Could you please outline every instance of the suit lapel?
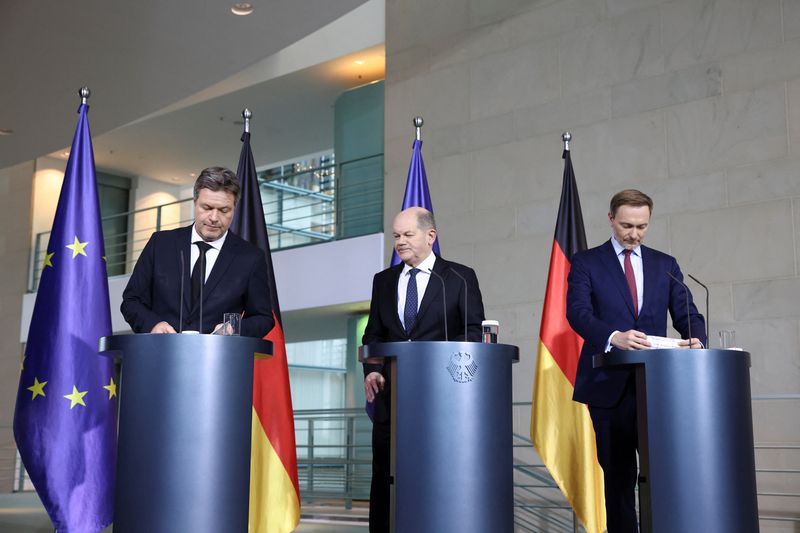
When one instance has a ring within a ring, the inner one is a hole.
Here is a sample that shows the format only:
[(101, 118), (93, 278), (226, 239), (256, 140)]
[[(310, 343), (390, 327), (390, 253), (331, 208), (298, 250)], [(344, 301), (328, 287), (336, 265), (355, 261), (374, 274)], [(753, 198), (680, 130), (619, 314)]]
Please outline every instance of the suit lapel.
[(434, 273), (438, 274), (442, 277), (442, 281), (433, 274), (428, 274), (430, 278), (418, 310), (417, 319), (415, 323), (415, 330), (421, 320), (432, 304), (432, 302), (441, 302), (442, 284), (446, 276), (447, 265), (445, 261), (437, 256), (433, 269)]
[(402, 261), (401, 264), (394, 266), (387, 277), (387, 286), (384, 293), (389, 293), (395, 295), (391, 300), (390, 298), (391, 304), (390, 315), (394, 317), (394, 324), (396, 331), (401, 332), (401, 336), (405, 337), (405, 330), (398, 313), (398, 287), (400, 276), (404, 267)]
[(624, 272), (620, 264), (614, 248), (610, 240), (603, 245), (601, 257), (604, 264), (609, 272), (609, 277), (619, 292), (628, 309), (632, 316), (635, 316), (631, 294), (628, 287)]
[(203, 301), (204, 305), (208, 302), (209, 298), (231, 264), (236, 256), (240, 242), (232, 233), (228, 232), (228, 234), (216, 260), (209, 276), (203, 288)]
[[(648, 287), (654, 288), (658, 285), (656, 264), (650, 254), (650, 250), (640, 245), (640, 251), (642, 255), (643, 275), (643, 295), (640, 316), (644, 313), (647, 305), (652, 298), (653, 291), (648, 291)], [(649, 292), (651, 296), (648, 298)]]

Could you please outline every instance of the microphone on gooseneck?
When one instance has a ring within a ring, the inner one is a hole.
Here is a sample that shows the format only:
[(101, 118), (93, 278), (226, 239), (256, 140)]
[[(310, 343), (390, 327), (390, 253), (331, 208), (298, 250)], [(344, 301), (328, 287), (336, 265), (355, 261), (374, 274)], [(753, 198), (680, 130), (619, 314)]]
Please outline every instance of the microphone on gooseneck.
[[(205, 277), (201, 277), (200, 281), (199, 296), (200, 301), (199, 304), (199, 317), (198, 332), (202, 335), (203, 321), (203, 289), (205, 281)], [(205, 254), (201, 249), (199, 261), (201, 261), (200, 270), (201, 274), (205, 274), (206, 267)]]
[(689, 347), (690, 348), (692, 347), (691, 340), (692, 337), (691, 332), (691, 315), (689, 305), (689, 290), (687, 286), (680, 280), (671, 273), (667, 271), (667, 275), (683, 287), (685, 291), (686, 305), (688, 334), (690, 342)]
[(705, 312), (706, 334), (706, 345), (708, 345), (710, 337), (709, 334), (709, 326), (710, 322), (709, 315), (709, 291), (708, 287), (692, 275), (687, 273), (690, 278), (702, 287), (703, 287), (706, 293), (705, 307), (706, 313)]
[(185, 266), (185, 261), (183, 249), (181, 249), (180, 252), (180, 293), (179, 323), (179, 329), (178, 333), (182, 333), (182, 329), (183, 323), (182, 318), (184, 303), (184, 288)]
[(442, 293), (443, 311), (444, 323), (445, 341), (449, 341), (449, 338), (447, 328), (448, 321), (447, 320), (447, 316), (446, 293), (445, 284), (443, 278), (429, 267), (428, 272), (437, 277), (441, 283), (442, 287)]
[(449, 270), (462, 280), (464, 288), (464, 342), (468, 342), (468, 306), (467, 283), (466, 278), (456, 271), (454, 268), (450, 267)]

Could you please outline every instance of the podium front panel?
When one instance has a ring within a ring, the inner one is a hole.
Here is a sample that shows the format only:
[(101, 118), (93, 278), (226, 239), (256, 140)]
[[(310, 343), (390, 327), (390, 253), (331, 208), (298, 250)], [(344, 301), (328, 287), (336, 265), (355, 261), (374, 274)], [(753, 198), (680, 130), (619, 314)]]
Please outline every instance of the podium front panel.
[(519, 360), (516, 346), (462, 342), (406, 342), (369, 345), (370, 354), (392, 356), (395, 361), (392, 385), (394, 396), (392, 428), (395, 441), (394, 476), (395, 505), (394, 514), (395, 531), (399, 533), (417, 533), (455, 531), (462, 533), (513, 532), (513, 448), (511, 371), (513, 362)]
[(119, 356), (122, 361), (116, 498), (114, 524), (114, 532), (139, 531), (157, 532), (188, 531), (196, 532), (246, 531), (248, 516), (253, 367), (254, 353), (271, 353), (271, 342), (253, 338), (200, 335), (145, 334), (108, 337), (100, 345), (105, 354)]

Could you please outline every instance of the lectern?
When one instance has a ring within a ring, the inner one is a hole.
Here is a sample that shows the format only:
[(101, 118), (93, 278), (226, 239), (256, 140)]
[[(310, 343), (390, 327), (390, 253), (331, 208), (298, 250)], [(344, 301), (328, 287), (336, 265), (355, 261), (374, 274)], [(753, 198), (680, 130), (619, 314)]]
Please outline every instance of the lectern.
[(106, 336), (100, 339), (100, 354), (118, 358), (122, 363), (114, 527), (115, 533), (189, 531), (196, 532), (247, 531), (248, 517), (253, 368), (254, 360), (272, 354), (272, 343), (261, 339), (233, 336), (160, 334)]
[(392, 370), (392, 492), (392, 529), (398, 533), (417, 533), (455, 531), (460, 533), (513, 532), (513, 455), (512, 432), (512, 363), (519, 361), (518, 347), (509, 345), (462, 342), (426, 341), (379, 343), (362, 346), (359, 351), (360, 361), (376, 362), (389, 357)]
[(730, 350), (660, 349), (662, 350), (616, 351), (594, 356), (594, 367), (634, 366), (636, 370), (640, 473), (639, 485), (641, 529), (647, 532), (750, 533), (758, 531), (758, 522), (750, 382), (750, 353)]

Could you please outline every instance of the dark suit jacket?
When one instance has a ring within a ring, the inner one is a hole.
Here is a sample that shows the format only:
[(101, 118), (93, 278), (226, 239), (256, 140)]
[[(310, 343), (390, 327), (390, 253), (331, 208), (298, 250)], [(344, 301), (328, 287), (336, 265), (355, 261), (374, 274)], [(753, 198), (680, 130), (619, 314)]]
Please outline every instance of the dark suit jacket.
[(674, 257), (641, 245), (644, 277), (643, 301), (638, 319), (634, 315), (633, 305), (623, 271), (610, 240), (602, 245), (574, 255), (568, 279), (567, 306), (567, 317), (571, 326), (584, 340), (577, 371), (573, 400), (599, 407), (611, 407), (619, 400), (631, 371), (622, 369), (593, 369), (591, 356), (604, 352), (609, 336), (616, 330), (624, 332), (633, 328), (650, 335), (665, 336), (667, 331), (667, 311), (672, 318), (673, 326), (685, 340), (689, 337), (689, 316), (691, 316), (691, 335), (701, 340), (706, 346), (705, 322), (693, 303), (691, 293), (688, 294), (690, 312), (687, 313), (686, 290), (668, 276), (668, 272), (683, 281), (682, 273)]
[[(184, 258), (183, 329), (197, 330), (199, 320), (199, 304), (191, 309), (190, 254), (191, 226), (182, 228), (154, 233), (140, 255), (123, 295), (121, 312), (135, 333), (149, 333), (155, 324), (165, 320), (178, 332), (181, 295), (181, 250)], [(267, 268), (264, 252), (229, 231), (226, 239), (203, 289), (203, 333), (210, 333), (215, 325), (222, 321), (224, 313), (245, 313), (240, 326), (242, 336), (263, 337), (272, 329), (274, 322), (268, 285)]]
[[(434, 275), (431, 275), (418, 311), (417, 319), (410, 334), (406, 333), (398, 315), (397, 291), (399, 278), (403, 268), (402, 263), (374, 275), (369, 318), (362, 340), (362, 344), (411, 340), (418, 341), (434, 341), (445, 340), (442, 281)], [(448, 339), (455, 341), (464, 339), (465, 309), (464, 300), (465, 296), (464, 281), (456, 275), (455, 271), (466, 279), (467, 316), (468, 330), (467, 337), (469, 341), (481, 341), (481, 323), (485, 317), (480, 289), (474, 270), (466, 266), (445, 260), (437, 256), (433, 269), (434, 273), (439, 274), (444, 282), (446, 301)], [(386, 387), (376, 396), (374, 421), (385, 422), (389, 420), (390, 377), (388, 363), (375, 365), (364, 364), (365, 377), (371, 372), (381, 372), (386, 379)]]

